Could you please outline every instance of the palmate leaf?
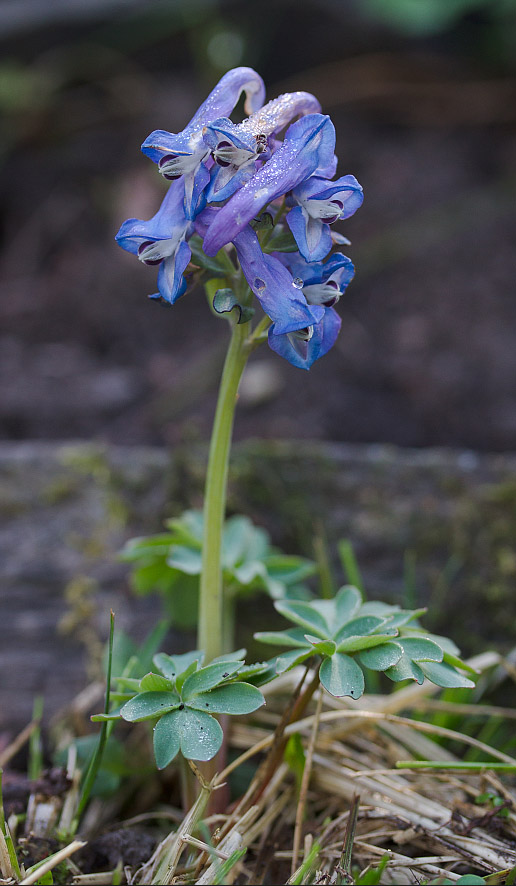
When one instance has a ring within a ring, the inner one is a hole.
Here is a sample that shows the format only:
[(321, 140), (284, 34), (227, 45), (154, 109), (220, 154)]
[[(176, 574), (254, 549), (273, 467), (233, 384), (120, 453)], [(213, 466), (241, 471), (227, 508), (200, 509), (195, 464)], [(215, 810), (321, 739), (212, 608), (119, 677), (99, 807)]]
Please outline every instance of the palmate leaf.
[(347, 694), (357, 698), (363, 692), (361, 667), (383, 672), (395, 682), (411, 679), (423, 684), (425, 677), (436, 684), (447, 688), (473, 686), (472, 682), (459, 671), (464, 670), (476, 673), (458, 657), (455, 645), (446, 638), (424, 633), (417, 624), (412, 624), (425, 610), (403, 610), (396, 606), (376, 601), (362, 602), (361, 592), (353, 586), (342, 587), (333, 599), (303, 601), (297, 600), (284, 600), (276, 602), (276, 609), (297, 626), (283, 632), (275, 631), (258, 633), (255, 637), (265, 643), (291, 647), (276, 658), (276, 671), (281, 673), (305, 661), (312, 655), (319, 655), (322, 659), (320, 671), (321, 682), (331, 694)]

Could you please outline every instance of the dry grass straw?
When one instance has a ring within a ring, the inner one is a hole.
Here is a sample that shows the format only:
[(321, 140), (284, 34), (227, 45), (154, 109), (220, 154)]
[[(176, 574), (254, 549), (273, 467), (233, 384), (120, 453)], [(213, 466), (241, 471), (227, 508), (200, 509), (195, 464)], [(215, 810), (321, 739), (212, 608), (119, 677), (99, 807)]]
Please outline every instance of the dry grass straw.
[[(381, 883), (408, 884), (443, 875), (454, 881), (467, 871), (488, 875), (516, 866), (516, 780), (510, 775), (502, 780), (491, 771), (459, 773), (447, 768), (462, 759), (440, 741), (444, 739), (480, 750), (483, 761), (498, 760), (516, 766), (514, 758), (460, 732), (403, 716), (398, 712), (428, 709), (428, 696), (439, 690), (430, 685), (405, 688), (387, 697), (365, 696), (359, 704), (331, 698), (325, 693), (314, 712), (284, 729), (285, 736), (300, 732), (310, 762), (300, 797), (296, 792), (294, 778), (283, 762), (256, 801), (238, 804), (234, 811), (218, 817), (212, 845), (226, 858), (236, 847), (249, 850), (224, 877), (226, 883), (286, 883), (291, 869), (301, 876), (288, 882), (323, 883), (345, 882), (341, 863), (354, 795), (360, 798), (352, 851), (352, 865), (363, 871), (387, 854), (389, 859), (382, 875)], [(243, 752), (218, 778), (223, 781), (244, 761), (267, 752), (278, 740), (270, 726), (281, 721), (286, 695), (300, 679), (296, 669), (279, 682), (279, 691), (268, 693), (267, 710), (257, 715), (253, 725), (237, 724), (232, 730), (232, 744)], [(192, 854), (192, 841), (188, 839), (190, 854), (181, 869), (178, 864), (166, 883), (209, 883), (216, 879), (219, 861), (207, 850)], [(431, 760), (442, 764), (442, 769), (412, 771), (395, 769), (398, 760)], [(504, 709), (473, 705), (460, 705), (461, 715), (505, 716)], [(487, 790), (501, 797), (507, 817), (499, 816), (500, 808), (475, 804), (475, 798)], [(300, 853), (305, 861), (312, 846), (318, 846), (316, 870), (302, 879), (303, 863), (298, 867)], [(491, 654), (479, 661), (482, 666), (497, 664)], [(506, 719), (514, 719), (516, 711), (509, 708)], [(437, 700), (431, 709), (440, 709)]]

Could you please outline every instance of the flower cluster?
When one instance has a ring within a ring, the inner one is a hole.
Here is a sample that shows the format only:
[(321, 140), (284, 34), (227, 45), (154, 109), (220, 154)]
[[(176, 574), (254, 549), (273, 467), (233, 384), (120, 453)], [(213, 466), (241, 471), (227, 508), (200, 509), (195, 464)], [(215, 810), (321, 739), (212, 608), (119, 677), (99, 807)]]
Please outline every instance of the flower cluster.
[[(363, 202), (363, 190), (352, 174), (336, 178), (335, 131), (329, 116), (322, 114), (317, 98), (305, 92), (286, 93), (264, 105), (265, 91), (261, 77), (251, 68), (239, 67), (225, 74), (183, 131), (177, 134), (157, 129), (143, 142), (142, 149), (170, 185), (159, 210), (151, 220), (128, 219), (121, 227), (116, 238), (120, 246), (147, 264), (159, 265), (156, 297), (172, 304), (186, 291), (185, 273), (191, 261), (194, 244), (202, 237), (202, 249), (195, 252), (195, 264), (209, 268), (213, 258), (223, 254), (226, 270), (233, 246), (246, 282), (270, 320), (268, 339), (271, 348), (294, 365), (307, 369), (333, 346), (342, 323), (334, 308), (354, 274), (353, 262), (340, 252), (330, 253), (334, 246), (349, 242), (330, 228), (334, 222), (351, 216)], [(243, 91), (246, 95), (244, 109), (248, 116), (239, 124), (229, 119)]]

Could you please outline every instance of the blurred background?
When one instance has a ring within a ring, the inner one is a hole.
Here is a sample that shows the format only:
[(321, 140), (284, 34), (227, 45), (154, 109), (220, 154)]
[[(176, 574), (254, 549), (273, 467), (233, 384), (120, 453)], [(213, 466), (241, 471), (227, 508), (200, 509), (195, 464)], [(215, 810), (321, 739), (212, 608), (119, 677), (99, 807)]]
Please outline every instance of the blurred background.
[(190, 292), (172, 308), (146, 300), (155, 289), (155, 273), (116, 247), (113, 237), (126, 216), (151, 217), (162, 199), (164, 182), (138, 147), (152, 129), (181, 130), (224, 71), (240, 64), (256, 67), (266, 81), (268, 98), (297, 88), (315, 93), (336, 124), (340, 174), (354, 173), (365, 189), (365, 202), (356, 216), (338, 227), (353, 243), (346, 250), (357, 266), (356, 278), (338, 307), (344, 322), (336, 348), (305, 374), (264, 348), (255, 354), (243, 381), (236, 435), (392, 443), (411, 446), (446, 445), (498, 451), (516, 449), (516, 200), (516, 3), (512, 0), (192, 0), (5, 0), (0, 3), (0, 220), (3, 245), (0, 263), (0, 432), (3, 440), (85, 438), (117, 443), (170, 445), (208, 437), (227, 333), (225, 324), (209, 312), (202, 291)]

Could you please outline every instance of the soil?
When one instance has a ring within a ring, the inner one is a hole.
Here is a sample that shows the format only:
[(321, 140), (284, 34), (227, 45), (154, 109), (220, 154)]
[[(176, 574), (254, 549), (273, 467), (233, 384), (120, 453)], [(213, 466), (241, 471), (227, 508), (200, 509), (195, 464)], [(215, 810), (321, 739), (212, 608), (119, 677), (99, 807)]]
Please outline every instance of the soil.
[(6, 118), (1, 143), (3, 171), (0, 209), (5, 245), (0, 270), (0, 432), (6, 440), (88, 438), (117, 443), (170, 445), (207, 436), (227, 333), (224, 323), (213, 317), (200, 290), (189, 293), (173, 308), (146, 301), (155, 286), (155, 273), (118, 249), (112, 238), (126, 216), (150, 217), (160, 202), (164, 186), (152, 163), (139, 152), (139, 144), (153, 128), (182, 129), (220, 74), (209, 66), (203, 48), (215, 27), (233, 27), (247, 43), (245, 61), (261, 71), (271, 97), (288, 88), (315, 92), (336, 125), (340, 174), (353, 172), (365, 188), (362, 210), (339, 229), (353, 241), (348, 249), (358, 272), (339, 308), (344, 324), (336, 347), (308, 373), (295, 369), (265, 348), (254, 356), (243, 383), (235, 437), (319, 438), (333, 441), (386, 442), (414, 446), (444, 445), (508, 451), (516, 446), (515, 249), (516, 80), (514, 70), (494, 48), (489, 57), (480, 37), (487, 33), (481, 10), (442, 34), (412, 39), (360, 18), (354, 5), (298, 3), (260, 4), (223, 3), (220, 21), (206, 8), (196, 19), (158, 20), (106, 7), (105, 20), (60, 21), (19, 31), (14, 42), (6, 35), (0, 99)]

